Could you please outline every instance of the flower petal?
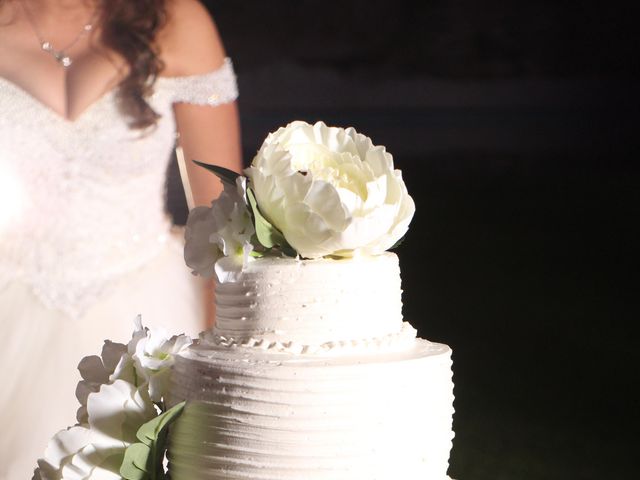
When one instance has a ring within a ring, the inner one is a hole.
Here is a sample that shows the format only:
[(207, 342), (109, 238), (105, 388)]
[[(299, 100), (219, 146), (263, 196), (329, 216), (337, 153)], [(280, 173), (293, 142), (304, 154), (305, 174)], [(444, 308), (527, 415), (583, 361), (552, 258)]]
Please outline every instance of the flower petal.
[[(322, 226), (321, 230), (315, 231), (323, 231), (326, 227), (339, 232), (346, 228), (350, 220), (348, 212), (343, 205), (339, 194), (334, 186), (327, 182), (323, 181), (314, 181), (305, 198), (304, 202), (308, 207), (312, 211), (323, 220), (322, 225), (315, 219), (307, 226), (314, 227)], [(311, 230), (309, 233), (314, 234)]]
[(155, 416), (155, 411), (152, 403), (144, 389), (138, 389), (133, 385), (122, 380), (117, 380), (112, 384), (102, 386), (99, 392), (90, 395), (87, 404), (90, 428), (97, 434), (102, 434), (103, 438), (111, 438), (114, 442), (124, 441), (132, 443), (136, 441), (135, 434), (138, 428), (144, 423)]

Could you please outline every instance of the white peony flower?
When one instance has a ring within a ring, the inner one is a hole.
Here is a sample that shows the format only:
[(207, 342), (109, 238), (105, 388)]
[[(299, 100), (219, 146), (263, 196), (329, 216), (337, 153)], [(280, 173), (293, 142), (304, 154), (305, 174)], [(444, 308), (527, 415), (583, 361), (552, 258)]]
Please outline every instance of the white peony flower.
[(277, 228), (281, 231), (289, 244), (303, 257), (314, 258), (330, 255), (351, 256), (358, 253), (379, 254), (392, 247), (406, 232), (415, 210), (414, 202), (408, 194), (399, 170), (394, 169), (392, 156), (381, 146), (374, 146), (369, 138), (356, 132), (353, 128), (344, 129), (326, 126), (322, 121), (312, 125), (300, 121), (296, 121), (268, 136), (247, 172), (261, 213)]
[(158, 415), (145, 387), (139, 388), (124, 380), (116, 380), (111, 384), (102, 385), (98, 391), (89, 395), (87, 400), (88, 424), (79, 425), (60, 432), (49, 442), (43, 459), (38, 461), (38, 467), (33, 478), (44, 480), (121, 480), (119, 470), (126, 448), (137, 441), (136, 432), (146, 422)]
[(193, 269), (193, 273), (206, 277), (210, 277), (216, 274), (220, 282), (224, 281), (235, 272), (239, 272), (248, 263), (253, 246), (250, 242), (255, 231), (245, 198), (246, 184), (246, 178), (241, 176), (237, 178), (235, 187), (224, 182), (224, 190), (220, 197), (212, 203), (212, 207), (196, 207), (190, 212), (187, 222), (185, 234), (186, 240), (184, 254), (187, 265)]
[(176, 355), (188, 348), (192, 343), (191, 338), (185, 335), (174, 336), (170, 337), (163, 328), (146, 328), (142, 326), (141, 320), (139, 316), (136, 320), (136, 329), (127, 347), (128, 357), (132, 360), (138, 379), (136, 385), (148, 383), (149, 395), (154, 402), (160, 402), (167, 392), (171, 366), (174, 364)]

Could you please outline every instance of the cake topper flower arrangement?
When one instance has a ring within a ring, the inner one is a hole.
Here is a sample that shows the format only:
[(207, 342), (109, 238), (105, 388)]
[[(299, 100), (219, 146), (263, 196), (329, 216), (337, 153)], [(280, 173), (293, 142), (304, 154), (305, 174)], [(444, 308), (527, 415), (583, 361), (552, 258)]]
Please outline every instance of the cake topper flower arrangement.
[(379, 254), (393, 247), (405, 235), (415, 210), (415, 205), (407, 190), (399, 170), (394, 169), (392, 156), (381, 146), (375, 146), (369, 138), (352, 129), (329, 127), (321, 122), (311, 125), (301, 121), (296, 121), (268, 135), (244, 176), (216, 166), (198, 163), (217, 174), (223, 181), (224, 191), (211, 207), (197, 207), (191, 211), (186, 230), (185, 260), (195, 273), (207, 277), (216, 275), (220, 282), (233, 281), (252, 258), (268, 255), (292, 256), (313, 259), (323, 257), (348, 257)]
[(105, 341), (101, 356), (84, 357), (78, 367), (83, 379), (78, 383), (76, 394), (80, 404), (77, 414), (78, 424), (56, 434), (47, 446), (44, 456), (39, 461), (32, 480), (162, 480), (166, 478), (163, 463), (166, 446), (167, 427), (181, 412), (184, 402), (168, 409), (165, 402), (170, 372), (175, 356), (191, 345), (191, 339), (184, 335), (170, 337), (161, 329), (144, 329), (138, 316), (132, 338), (127, 345)]

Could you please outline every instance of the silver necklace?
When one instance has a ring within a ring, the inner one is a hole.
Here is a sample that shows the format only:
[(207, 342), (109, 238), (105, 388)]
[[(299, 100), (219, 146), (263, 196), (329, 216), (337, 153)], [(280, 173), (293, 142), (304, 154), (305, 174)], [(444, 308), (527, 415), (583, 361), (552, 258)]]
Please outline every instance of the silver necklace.
[(73, 63), (73, 61), (67, 52), (74, 46), (75, 46), (82, 37), (92, 31), (94, 27), (93, 23), (97, 14), (97, 9), (93, 12), (88, 22), (83, 25), (80, 31), (70, 43), (61, 49), (56, 49), (51, 42), (46, 40), (40, 33), (37, 27), (35, 20), (26, 5), (22, 0), (21, 4), (27, 18), (40, 44), (42, 50), (53, 57), (62, 67), (67, 68)]

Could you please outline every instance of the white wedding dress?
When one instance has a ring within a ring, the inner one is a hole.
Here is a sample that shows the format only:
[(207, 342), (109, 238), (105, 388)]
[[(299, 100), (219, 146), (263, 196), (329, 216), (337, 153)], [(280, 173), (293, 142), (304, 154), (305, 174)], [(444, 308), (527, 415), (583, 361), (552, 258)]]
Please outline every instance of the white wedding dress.
[(144, 134), (128, 128), (117, 108), (115, 90), (105, 94), (74, 121), (65, 120), (10, 81), (0, 78), (0, 363), (0, 480), (28, 480), (49, 439), (59, 430), (75, 423), (76, 402), (74, 392), (79, 376), (76, 367), (82, 356), (99, 354), (104, 339), (126, 342), (130, 337), (135, 316), (141, 313), (144, 325), (164, 325), (170, 332), (198, 334), (204, 318), (200, 287), (183, 262), (182, 239), (172, 228), (164, 209), (165, 175), (176, 137), (172, 103), (182, 102), (215, 106), (236, 99), (237, 89), (231, 62), (227, 59), (217, 71), (198, 76), (158, 78), (150, 104), (162, 116), (155, 128)]

